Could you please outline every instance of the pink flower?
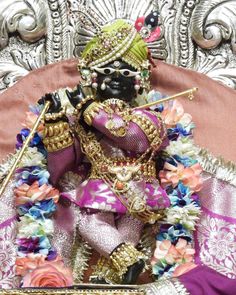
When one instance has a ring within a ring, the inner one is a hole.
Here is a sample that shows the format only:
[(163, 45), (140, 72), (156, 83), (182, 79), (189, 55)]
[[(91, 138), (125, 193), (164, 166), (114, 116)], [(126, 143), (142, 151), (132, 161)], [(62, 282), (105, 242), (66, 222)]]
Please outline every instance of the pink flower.
[(175, 188), (180, 180), (182, 181), (184, 185), (189, 186), (190, 189), (196, 192), (201, 190), (202, 186), (202, 181), (200, 177), (200, 175), (202, 171), (202, 169), (199, 163), (194, 164), (190, 167), (185, 168), (182, 164), (178, 164), (177, 166), (172, 165), (166, 162), (164, 166), (164, 169), (168, 170), (167, 171), (163, 170), (161, 170), (159, 174), (161, 181), (162, 184), (165, 185), (172, 184)]
[(59, 198), (59, 191), (48, 185), (44, 184), (40, 187), (38, 181), (36, 181), (30, 186), (26, 184), (25, 183), (20, 186), (14, 190), (15, 196), (15, 201), (17, 206), (24, 204), (28, 202), (35, 202), (47, 199), (53, 199), (55, 203), (57, 203)]
[(23, 277), (23, 283), (22, 287), (55, 287), (53, 288), (62, 287), (67, 287), (73, 285), (73, 278), (71, 269), (68, 268), (64, 266), (63, 262), (60, 260), (58, 261), (45, 261), (43, 264), (29, 272)]
[[(26, 112), (26, 116), (25, 123), (21, 124), (25, 127), (29, 129), (33, 129), (32, 128), (38, 117), (37, 115), (32, 112)], [(44, 125), (41, 123), (38, 128), (37, 131), (38, 132), (42, 132), (44, 128)]]
[(189, 243), (184, 239), (180, 238), (177, 243), (175, 247), (175, 248), (177, 252), (177, 256), (176, 254), (175, 261), (178, 263), (182, 263), (191, 262), (193, 261), (193, 257), (195, 253), (195, 251)]
[(172, 265), (176, 263), (182, 264), (188, 262), (188, 263), (193, 261), (193, 257), (195, 253), (195, 251), (188, 242), (184, 239), (180, 238), (175, 246), (168, 240), (158, 241), (156, 243), (156, 248), (154, 252), (154, 256), (151, 261), (152, 266), (153, 265), (157, 263), (161, 260), (165, 259), (168, 264)]
[(154, 256), (151, 261), (152, 266), (153, 265), (159, 262), (160, 260), (165, 259), (167, 263), (172, 265), (175, 261), (174, 258), (177, 252), (176, 253), (175, 247), (170, 243), (172, 242), (168, 240), (165, 240), (161, 241), (157, 241), (156, 244), (156, 248), (154, 252)]
[(166, 105), (166, 107), (161, 114), (163, 120), (167, 127), (171, 127), (174, 126), (181, 121), (183, 121), (185, 126), (186, 126), (191, 122), (192, 118), (190, 114), (184, 113), (184, 109), (182, 105), (178, 100), (174, 100), (173, 104), (170, 109), (169, 106), (169, 104)]
[(17, 257), (16, 262), (16, 274), (22, 276), (26, 275), (26, 273), (30, 270), (34, 270), (45, 262), (45, 256), (40, 254), (29, 254), (25, 257)]

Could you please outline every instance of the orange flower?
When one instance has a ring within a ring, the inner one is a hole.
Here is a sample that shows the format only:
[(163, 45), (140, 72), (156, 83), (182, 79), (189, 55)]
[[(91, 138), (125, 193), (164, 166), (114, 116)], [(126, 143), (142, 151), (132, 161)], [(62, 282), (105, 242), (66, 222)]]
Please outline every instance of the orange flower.
[(53, 288), (62, 287), (67, 287), (73, 285), (73, 279), (72, 272), (69, 268), (65, 267), (62, 261), (45, 261), (42, 265), (28, 273), (23, 277), (23, 283), (22, 287), (55, 287)]
[(195, 251), (189, 243), (184, 239), (180, 238), (177, 243), (175, 247), (175, 248), (177, 252), (177, 256), (176, 254), (175, 261), (178, 263), (182, 263), (191, 262), (193, 261), (193, 257), (195, 253)]
[(45, 256), (40, 254), (37, 255), (33, 254), (29, 254), (25, 257), (17, 257), (16, 262), (16, 274), (22, 276), (26, 275), (26, 273), (30, 270), (34, 270), (45, 262)]
[(175, 270), (173, 274), (173, 277), (178, 277), (183, 274), (195, 268), (196, 267), (198, 266), (195, 263), (191, 262), (186, 262), (188, 263), (184, 263), (178, 266)]
[(188, 242), (184, 239), (180, 238), (175, 246), (168, 240), (158, 241), (156, 243), (156, 248), (154, 253), (154, 257), (152, 258), (151, 263), (153, 265), (159, 262), (160, 260), (165, 259), (168, 264), (172, 265), (176, 263), (181, 263), (192, 262), (195, 251)]
[(171, 127), (174, 126), (181, 121), (185, 122), (185, 124), (186, 124), (190, 123), (192, 119), (191, 115), (184, 113), (184, 110), (182, 105), (179, 101), (175, 100), (174, 101), (170, 109), (169, 105), (170, 104), (168, 104), (161, 114), (163, 120), (167, 127)]
[[(32, 128), (38, 117), (37, 115), (32, 112), (26, 112), (26, 116), (25, 123), (21, 124), (25, 127), (29, 129), (33, 129)], [(44, 126), (42, 123), (38, 126), (37, 131), (38, 132), (42, 132), (44, 128)]]
[(154, 253), (154, 257), (152, 258), (151, 263), (153, 265), (162, 259), (165, 259), (167, 263), (172, 265), (175, 261), (174, 257), (175, 257), (177, 252), (175, 248), (171, 243), (172, 242), (168, 240), (164, 240), (162, 241), (157, 241), (156, 244), (156, 248)]
[(43, 184), (43, 185), (39, 187), (39, 185), (38, 181), (36, 181), (30, 186), (26, 184), (23, 184), (14, 190), (16, 203), (17, 206), (24, 204), (31, 201), (31, 202), (35, 202), (47, 199), (53, 199), (55, 203), (57, 203), (59, 198), (59, 191), (50, 186)]
[(199, 163), (194, 164), (190, 167), (185, 168), (182, 164), (178, 164), (178, 166), (175, 166), (168, 163), (165, 163), (164, 168), (168, 170), (169, 171), (163, 171), (165, 170), (160, 171), (159, 175), (161, 180), (161, 183), (164, 185), (172, 184), (175, 187), (178, 183), (180, 179), (182, 181), (184, 185), (189, 186), (190, 189), (197, 192), (201, 190), (202, 186), (202, 182), (200, 176), (202, 169)]

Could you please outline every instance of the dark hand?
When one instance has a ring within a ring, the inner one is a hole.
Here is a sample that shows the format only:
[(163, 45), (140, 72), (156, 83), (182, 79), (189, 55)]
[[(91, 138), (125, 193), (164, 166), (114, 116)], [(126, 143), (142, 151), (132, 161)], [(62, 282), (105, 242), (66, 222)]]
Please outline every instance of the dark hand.
[(55, 94), (51, 93), (47, 93), (37, 102), (40, 104), (44, 104), (47, 102), (45, 101), (50, 101), (50, 105), (48, 111), (48, 113), (59, 113), (62, 109), (60, 99), (58, 94), (56, 92)]
[(66, 90), (66, 94), (71, 104), (75, 109), (78, 104), (79, 103), (85, 98), (85, 96), (80, 86), (81, 85), (77, 85), (76, 89), (75, 90), (70, 92), (71, 91)]

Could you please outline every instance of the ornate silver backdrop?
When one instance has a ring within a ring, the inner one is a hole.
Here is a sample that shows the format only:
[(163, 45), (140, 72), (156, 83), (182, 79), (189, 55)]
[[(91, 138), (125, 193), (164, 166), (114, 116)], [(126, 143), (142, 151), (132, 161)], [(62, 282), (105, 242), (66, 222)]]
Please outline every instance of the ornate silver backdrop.
[(0, 88), (1, 92), (12, 85), (20, 78), (32, 70), (54, 62), (73, 57), (78, 57), (85, 44), (96, 32), (96, 27), (111, 22), (115, 19), (122, 18), (134, 22), (138, 16), (147, 15), (152, 9), (158, 9), (161, 16), (162, 34), (160, 40), (149, 45), (155, 58), (164, 60), (169, 63), (195, 70), (206, 74), (216, 80), (236, 89), (236, 0), (230, 0), (114, 0), (4, 0), (0, 0)]

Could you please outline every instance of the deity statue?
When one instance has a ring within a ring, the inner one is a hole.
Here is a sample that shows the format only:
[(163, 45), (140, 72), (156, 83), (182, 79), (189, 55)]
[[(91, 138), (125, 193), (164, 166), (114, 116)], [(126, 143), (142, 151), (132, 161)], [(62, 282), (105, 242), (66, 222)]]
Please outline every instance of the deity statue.
[[(161, 187), (157, 178), (155, 158), (157, 153), (168, 143), (166, 128), (158, 111), (150, 110), (135, 109), (137, 96), (149, 88), (149, 78), (150, 64), (146, 44), (134, 27), (122, 20), (118, 20), (111, 25), (105, 26), (97, 37), (90, 41), (84, 50), (79, 65), (82, 80), (74, 92), (67, 91), (67, 96), (77, 112), (77, 119), (72, 128), (62, 109), (57, 96), (48, 94), (43, 99), (52, 101), (49, 112), (46, 116), (46, 122), (44, 134), (44, 143), (48, 152), (48, 169), (51, 176), (51, 182), (55, 187), (62, 175), (69, 170), (74, 170), (83, 163), (88, 163), (88, 172), (85, 179), (73, 193), (62, 193), (62, 196), (75, 202), (81, 209), (79, 229), (81, 235), (101, 256), (96, 270), (97, 278), (92, 279), (93, 282), (112, 282), (128, 284), (135, 283), (144, 266), (145, 256), (135, 248), (140, 239), (143, 226), (147, 223), (154, 223), (163, 217), (162, 212), (170, 203), (165, 190)], [(111, 270), (102, 278), (101, 270), (105, 266)]]
[[(74, 279), (74, 274), (66, 252), (73, 252), (70, 244), (78, 238), (77, 230), (82, 237), (100, 256), (89, 278), (92, 284), (137, 284), (147, 265), (152, 272), (153, 283), (137, 286), (138, 294), (185, 294), (233, 295), (235, 287), (235, 213), (233, 209), (235, 190), (235, 165), (218, 160), (193, 143), (192, 132), (194, 126), (191, 115), (187, 114), (179, 100), (160, 104), (161, 93), (154, 89), (157, 85), (162, 92), (173, 93), (198, 85), (200, 94), (194, 106), (186, 100), (184, 107), (192, 114), (202, 132), (196, 132), (199, 145), (207, 146), (206, 141), (212, 150), (218, 151), (220, 144), (211, 144), (214, 140), (219, 143), (224, 134), (220, 118), (221, 112), (212, 113), (211, 108), (221, 108), (221, 93), (225, 93), (230, 105), (234, 105), (233, 91), (202, 75), (161, 62), (153, 62), (146, 43), (149, 38), (153, 41), (160, 31), (157, 27), (158, 13), (154, 11), (147, 17), (138, 19), (134, 26), (123, 20), (117, 20), (101, 28), (84, 49), (80, 59), (65, 61), (44, 68), (42, 72), (35, 71), (3, 94), (2, 104), (7, 109), (10, 104), (5, 97), (17, 100), (20, 92), (22, 101), (35, 102), (42, 96), (37, 105), (30, 108), (24, 127), (17, 136), (17, 148), (22, 147), (42, 110), (50, 102), (43, 124), (39, 124), (37, 131), (16, 170), (15, 179), (10, 182), (0, 200), (0, 249), (4, 250), (5, 256), (0, 252), (0, 260), (3, 266), (0, 270), (0, 288), (51, 288), (72, 287), (82, 282)], [(153, 230), (149, 237), (155, 243), (150, 256), (142, 250), (139, 243), (143, 232), (147, 227)], [(73, 182), (71, 173), (80, 177), (74, 188), (64, 189), (63, 175), (67, 175), (67, 181)], [(62, 90), (71, 105), (66, 109), (60, 90), (66, 86), (71, 87)], [(7, 174), (4, 164), (0, 171), (0, 182)], [(31, 86), (36, 81), (41, 82), (34, 93)], [(205, 88), (214, 94), (214, 104)], [(235, 119), (229, 118), (229, 126), (234, 126)], [(148, 102), (157, 100), (155, 106), (150, 107)], [(9, 136), (6, 129), (5, 137), (6, 147)], [(227, 149), (232, 156), (233, 143)], [(70, 259), (77, 263), (75, 256), (69, 255)], [(202, 181), (200, 175), (203, 167), (204, 172)], [(54, 85), (49, 79), (52, 75)]]

